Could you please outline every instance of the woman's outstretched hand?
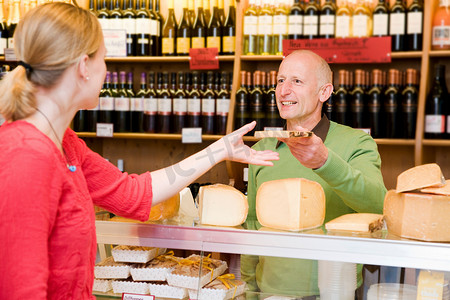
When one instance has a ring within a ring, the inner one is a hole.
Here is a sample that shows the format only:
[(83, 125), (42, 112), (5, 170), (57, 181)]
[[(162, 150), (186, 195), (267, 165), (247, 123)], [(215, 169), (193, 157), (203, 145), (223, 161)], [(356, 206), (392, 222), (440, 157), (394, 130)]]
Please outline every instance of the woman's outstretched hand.
[(233, 132), (227, 135), (222, 138), (217, 142), (217, 147), (219, 145), (225, 149), (225, 155), (224, 159), (238, 162), (252, 164), (256, 165), (271, 166), (273, 165), (272, 161), (279, 160), (279, 154), (270, 150), (257, 151), (245, 145), (243, 140), (243, 136), (250, 131), (256, 126), (256, 121), (250, 122), (252, 123), (247, 124)]

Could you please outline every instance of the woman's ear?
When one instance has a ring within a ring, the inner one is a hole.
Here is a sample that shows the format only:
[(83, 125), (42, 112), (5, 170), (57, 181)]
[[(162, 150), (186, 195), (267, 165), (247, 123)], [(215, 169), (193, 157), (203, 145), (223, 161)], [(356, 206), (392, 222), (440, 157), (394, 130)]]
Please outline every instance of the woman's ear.
[(77, 71), (79, 76), (82, 80), (89, 80), (89, 72), (88, 68), (89, 56), (85, 54), (80, 58), (78, 65)]
[(331, 95), (333, 91), (333, 86), (331, 83), (327, 83), (320, 88), (319, 93), (319, 101), (323, 103), (328, 100)]

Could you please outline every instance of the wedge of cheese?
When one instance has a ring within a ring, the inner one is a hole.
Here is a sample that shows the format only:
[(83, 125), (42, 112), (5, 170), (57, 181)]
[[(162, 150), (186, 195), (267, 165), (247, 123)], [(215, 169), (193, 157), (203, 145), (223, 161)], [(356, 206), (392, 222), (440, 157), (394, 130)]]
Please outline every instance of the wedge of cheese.
[(322, 225), (325, 217), (325, 195), (323, 189), (319, 183), (305, 179), (299, 178), (290, 178), (265, 182), (258, 188), (256, 199), (256, 211), (258, 220), (263, 226), (277, 229), (295, 231), (316, 227)]
[(180, 204), (180, 195), (179, 193), (174, 196), (162, 202), (157, 204), (151, 208), (149, 217), (148, 221), (156, 221), (168, 219), (173, 217), (176, 216), (179, 210)]
[(445, 183), (445, 185), (441, 187), (434, 187), (436, 188), (431, 187), (419, 190), (423, 193), (428, 193), (441, 195), (445, 195), (450, 196), (450, 180), (446, 180)]
[(198, 208), (196, 206), (190, 189), (186, 187), (179, 193), (180, 195), (180, 206), (179, 213), (180, 215), (184, 215), (193, 218), (199, 218)]
[(353, 213), (340, 216), (330, 221), (325, 224), (325, 228), (332, 231), (335, 230), (340, 231), (363, 232), (372, 232), (377, 230), (382, 229), (383, 223), (383, 214), (363, 213)]
[(393, 190), (387, 192), (385, 197), (383, 214), (387, 225), (388, 232), (402, 237), (426, 241), (450, 242), (450, 197), (446, 196), (418, 193), (397, 193)]
[(403, 172), (398, 176), (397, 181), (396, 192), (402, 192), (411, 191), (429, 187), (440, 187), (445, 184), (445, 180), (441, 170), (439, 166), (435, 163), (431, 163), (414, 167)]
[(209, 185), (200, 187), (199, 194), (199, 214), (201, 224), (224, 226), (238, 226), (245, 222), (248, 212), (248, 206), (247, 197), (241, 192), (235, 188), (224, 184), (216, 184), (214, 185)]

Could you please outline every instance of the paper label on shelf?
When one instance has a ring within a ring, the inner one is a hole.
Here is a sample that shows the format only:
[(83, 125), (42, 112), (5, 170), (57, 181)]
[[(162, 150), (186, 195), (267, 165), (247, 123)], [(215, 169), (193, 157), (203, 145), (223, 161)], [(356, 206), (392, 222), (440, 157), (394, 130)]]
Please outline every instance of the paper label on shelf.
[(407, 34), (418, 34), (422, 33), (423, 27), (423, 21), (422, 23), (423, 17), (423, 13), (421, 12), (409, 12), (407, 16)]
[(388, 34), (388, 14), (374, 14), (373, 17), (373, 35), (376, 36), (387, 36)]
[(445, 120), (446, 116), (442, 115), (426, 115), (425, 118), (425, 132), (428, 133), (444, 133), (446, 129), (445, 126)]
[(405, 18), (405, 13), (391, 13), (390, 16), (390, 35), (392, 35), (401, 34), (399, 35), (405, 34), (405, 29), (406, 25)]
[(182, 143), (202, 143), (202, 128), (182, 128)]
[(109, 57), (126, 57), (126, 31), (122, 29), (121, 30), (105, 29), (103, 31), (105, 46)]
[(224, 36), (223, 39), (223, 52), (226, 53), (235, 52), (235, 36)]
[[(17, 59), (15, 55), (14, 49), (13, 47), (12, 49), (10, 45), (9, 48), (4, 48), (5, 61), (17, 61)], [(10, 40), (9, 38), (8, 40)]]
[(350, 16), (346, 15), (341, 15), (343, 16), (337, 16), (336, 19), (336, 38), (346, 38), (350, 36)]
[(122, 300), (154, 300), (156, 299), (155, 296), (151, 295), (133, 294), (127, 293), (123, 293), (122, 296)]
[(97, 123), (96, 126), (96, 135), (99, 137), (113, 137), (113, 124), (111, 123)]
[(421, 270), (419, 276), (418, 280), (417, 293), (417, 300), (435, 300), (446, 299), (446, 297), (442, 298), (444, 293), (443, 291), (444, 281), (444, 273), (442, 272), (431, 271), (425, 270)]
[(302, 35), (303, 33), (303, 15), (293, 15), (289, 17), (288, 34), (290, 35), (294, 35), (294, 34), (298, 35)]
[(432, 33), (432, 45), (435, 46), (443, 46), (450, 45), (450, 26), (433, 26)]
[(138, 33), (145, 34), (151, 34), (151, 19), (145, 18), (137, 18), (136, 21), (136, 30)]
[(353, 36), (356, 37), (364, 37), (368, 35), (368, 29), (369, 17), (366, 15), (356, 15), (354, 16), (353, 17)]
[(112, 97), (101, 97), (99, 98), (100, 110), (107, 111), (113, 111), (114, 109), (114, 98)]
[(219, 49), (215, 47), (213, 48), (191, 48), (189, 51), (190, 61), (189, 59), (190, 65), (190, 70), (208, 70), (219, 69), (219, 65), (218, 54)]

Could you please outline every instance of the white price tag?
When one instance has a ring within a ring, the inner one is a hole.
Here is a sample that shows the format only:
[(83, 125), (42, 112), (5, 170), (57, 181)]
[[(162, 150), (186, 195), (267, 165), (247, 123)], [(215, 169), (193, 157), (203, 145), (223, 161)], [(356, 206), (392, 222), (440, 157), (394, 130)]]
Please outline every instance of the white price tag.
[(126, 43), (127, 45), (126, 36), (126, 30), (122, 30), (104, 29), (103, 30), (104, 41), (108, 56), (113, 57), (126, 57)]
[(97, 123), (96, 130), (96, 135), (99, 137), (113, 137), (113, 124), (111, 123)]
[(127, 293), (123, 293), (122, 296), (122, 300), (155, 300), (155, 296), (149, 295), (133, 294)]
[(5, 61), (17, 61), (17, 59), (15, 55), (14, 48), (5, 48), (4, 51), (5, 57)]
[(182, 128), (182, 143), (202, 143), (202, 128), (196, 128)]

